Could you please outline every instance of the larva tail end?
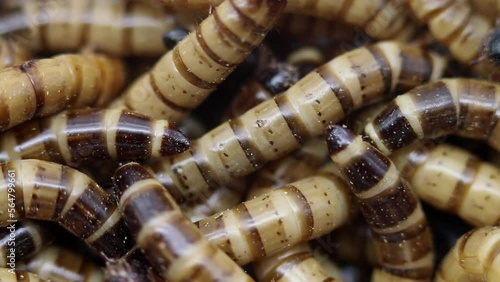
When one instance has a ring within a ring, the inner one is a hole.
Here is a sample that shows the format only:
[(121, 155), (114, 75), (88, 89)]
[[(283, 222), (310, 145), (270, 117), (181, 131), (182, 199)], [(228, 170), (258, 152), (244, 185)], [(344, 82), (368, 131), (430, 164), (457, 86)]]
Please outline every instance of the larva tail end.
[(160, 154), (163, 156), (166, 156), (179, 154), (189, 149), (191, 145), (190, 144), (190, 140), (181, 132), (177, 128), (173, 127), (167, 127), (164, 132), (161, 146), (161, 150)]
[(135, 183), (142, 180), (154, 178), (143, 166), (138, 163), (131, 162), (126, 164), (125, 164), (118, 168), (114, 175), (113, 180), (116, 191), (118, 197), (122, 197), (121, 196), (125, 190), (126, 190)]
[(329, 125), (326, 130), (326, 140), (329, 151), (331, 155), (333, 155), (341, 151), (349, 146), (354, 140), (356, 136), (348, 129), (338, 125)]

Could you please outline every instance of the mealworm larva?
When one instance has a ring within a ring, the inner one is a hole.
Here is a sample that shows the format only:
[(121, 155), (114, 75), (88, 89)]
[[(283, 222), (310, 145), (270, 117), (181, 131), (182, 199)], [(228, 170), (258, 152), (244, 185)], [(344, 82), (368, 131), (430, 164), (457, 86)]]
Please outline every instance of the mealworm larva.
[(50, 244), (54, 238), (50, 234), (51, 226), (44, 222), (45, 223), (29, 220), (25, 220), (14, 223), (10, 223), (7, 227), (0, 228), (0, 267), (8, 267), (8, 263), (11, 263), (11, 257), (14, 263), (21, 262), (37, 253), (46, 245)]
[(500, 244), (500, 229), (496, 226), (488, 226), (472, 230), (464, 235), (456, 242), (454, 247), (449, 252), (441, 264), (435, 279), (436, 282), (449, 282), (472, 281), (500, 281), (500, 256), (498, 251)]
[(414, 45), (403, 45), (396, 42), (384, 42), (354, 50), (334, 59), (310, 73), (285, 92), (254, 107), (241, 116), (224, 123), (192, 142), (191, 149), (174, 157), (165, 158), (152, 169), (163, 178), (162, 183), (174, 196), (177, 202), (181, 203), (196, 198), (198, 194), (206, 195), (236, 178), (250, 174), (269, 161), (278, 159), (297, 149), (310, 137), (322, 135), (327, 124), (331, 122), (339, 122), (354, 110), (410, 89), (427, 81), (437, 79), (442, 73), (445, 63), (444, 59), (431, 52), (427, 52)]
[(207, 96), (249, 55), (252, 49), (260, 44), (279, 16), (287, 0), (267, 0), (263, 1), (249, 0), (227, 0), (216, 8), (213, 13), (198, 25), (197, 29), (176, 45), (174, 49), (166, 53), (157, 63), (152, 70), (136, 80), (123, 96), (114, 103), (112, 107), (126, 108), (136, 112), (147, 114), (155, 118), (164, 118), (172, 122), (177, 122), (204, 101)]
[(0, 164), (0, 168), (2, 172), (0, 180), (0, 226), (9, 226), (9, 220), (17, 220), (26, 218), (55, 221), (69, 231), (85, 241), (89, 245), (106, 258), (113, 258), (122, 256), (132, 247), (133, 243), (126, 226), (114, 202), (114, 197), (106, 192), (87, 176), (80, 172), (62, 165), (38, 160), (19, 160)]
[(55, 113), (69, 107), (78, 108), (89, 106), (103, 106), (118, 95), (124, 83), (125, 77), (124, 65), (118, 60), (95, 54), (83, 54), (81, 55), (62, 55), (47, 59), (35, 60), (26, 62), (21, 65), (0, 70), (0, 132), (33, 118), (45, 116)]
[(496, 150), (500, 150), (500, 125), (498, 121), (500, 113), (500, 85), (480, 80), (457, 78), (459, 79), (444, 79), (417, 87), (404, 94), (397, 97), (383, 109), (381, 113), (365, 126), (364, 131), (371, 141), (385, 154), (389, 154), (394, 151), (414, 143), (418, 140), (441, 137), (451, 133), (474, 139), (484, 140)]
[(338, 125), (332, 125), (327, 128), (326, 137), (329, 150), (333, 161), (339, 168), (343, 176), (356, 197), (362, 214), (371, 227), (378, 259), (383, 269), (393, 275), (404, 278), (430, 280), (433, 272), (433, 262), (434, 254), (432, 237), (418, 199), (414, 194), (408, 184), (400, 175), (393, 163), (379, 151), (348, 130)]
[(189, 148), (189, 140), (166, 120), (154, 120), (146, 116), (120, 110), (79, 109), (66, 111), (56, 115), (32, 121), (17, 127), (15, 131), (8, 131), (0, 136), (0, 161), (4, 161), (20, 159), (38, 159), (76, 166), (86, 162), (111, 159), (119, 161), (134, 160), (144, 160), (155, 157), (177, 154)]
[(437, 208), (455, 213), (472, 225), (476, 226), (495, 225), (500, 223), (500, 189), (500, 169), (494, 165), (481, 161), (472, 154), (460, 148), (446, 144), (441, 144), (433, 146), (419, 146), (416, 150), (411, 147), (397, 151), (391, 157), (395, 164), (412, 186), (420, 198)]
[(0, 37), (0, 69), (22, 63), (26, 61), (30, 58), (30, 54), (15, 42), (12, 39)]
[(176, 17), (171, 13), (132, 1), (118, 0), (53, 0), (49, 1), (27, 0), (22, 3), (22, 11), (11, 15), (11, 24), (4, 19), (4, 29), (0, 28), (0, 33), (9, 33), (21, 43), (30, 49), (36, 51), (65, 52), (72, 52), (80, 50), (84, 45), (108, 54), (120, 56), (134, 55), (145, 56), (158, 56), (163, 54), (166, 50), (161, 38), (163, 33), (179, 25)]
[(79, 254), (59, 246), (48, 246), (41, 251), (32, 258), (24, 265), (23, 264), (22, 269), (36, 274), (40, 277), (55, 282), (104, 282), (104, 275), (100, 267), (90, 260)]
[(50, 280), (46, 280), (42, 279), (37, 275), (26, 271), (15, 270), (8, 268), (0, 268), (0, 281), (5, 282), (27, 282), (25, 281), (34, 282), (50, 282)]
[(330, 172), (331, 168), (327, 167), (323, 172), (311, 177), (298, 181), (242, 203), (229, 210), (216, 214), (208, 218), (200, 220), (196, 224), (211, 244), (219, 247), (240, 265), (269, 256), (302, 242), (324, 235), (347, 221), (351, 213), (351, 200), (344, 183), (337, 177)]
[(125, 220), (132, 234), (150, 262), (162, 276), (170, 281), (253, 281), (244, 271), (219, 249), (208, 242), (203, 235), (183, 214), (173, 199), (157, 180), (143, 167), (136, 163), (128, 163), (119, 168), (115, 174), (114, 179), (117, 191), (120, 197), (120, 206)]

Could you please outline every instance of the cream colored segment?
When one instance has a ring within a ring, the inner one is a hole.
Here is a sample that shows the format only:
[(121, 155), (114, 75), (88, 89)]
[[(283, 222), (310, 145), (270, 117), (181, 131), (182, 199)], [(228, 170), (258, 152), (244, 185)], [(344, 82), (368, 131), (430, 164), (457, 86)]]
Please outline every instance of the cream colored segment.
[(169, 126), (169, 122), (165, 120), (158, 120), (154, 121), (151, 121), (152, 128), (151, 145), (151, 156), (154, 157), (161, 157), (162, 145), (162, 143), (165, 137), (165, 131)]
[(121, 213), (119, 209), (115, 209), (112, 214), (108, 218), (94, 233), (84, 240), (88, 245), (90, 245), (101, 237), (119, 222), (122, 217)]
[(57, 115), (58, 118), (51, 118), (50, 127), (55, 137), (62, 157), (67, 164), (72, 164), (72, 158), (68, 142), (68, 137), (66, 133), (66, 128), (68, 120), (67, 113), (62, 115)]
[[(500, 280), (500, 255), (497, 255), (493, 260), (491, 263), (487, 273), (485, 274), (486, 276), (487, 281), (495, 281)], [(500, 12), (500, 1), (499, 3), (499, 14)]]
[(45, 278), (49, 277), (58, 276), (54, 272), (54, 267), (58, 258), (59, 252), (57, 248), (53, 246), (49, 246), (49, 247), (37, 255), (37, 264), (31, 267), (35, 273), (36, 271), (40, 277), (45, 277)]
[[(394, 99), (395, 104), (398, 106), (401, 112), (404, 116), (412, 128), (418, 139), (424, 139), (424, 134), (418, 112), (419, 110), (414, 104), (411, 98), (411, 95), (400, 95)], [(420, 93), (415, 95), (421, 95)]]
[(443, 41), (446, 40), (460, 28), (461, 28), (461, 23), (465, 22), (471, 14), (471, 10), (469, 5), (463, 5), (455, 1), (450, 1), (454, 3), (445, 9), (441, 11), (427, 21), (427, 25), (432, 34), (433, 37), (439, 41)]
[(358, 199), (364, 200), (376, 197), (380, 194), (392, 188), (396, 188), (396, 183), (397, 185), (400, 179), (400, 174), (396, 167), (391, 163), (386, 173), (382, 179), (376, 184), (371, 188), (365, 191), (355, 194)]
[[(468, 26), (469, 26), (464, 32), (460, 33), (459, 37), (449, 43), (449, 49), (455, 58), (462, 63), (466, 64), (470, 64), (471, 61), (478, 58), (480, 52), (484, 42), (484, 40), (493, 29), (491, 23), (485, 18), (481, 17), (476, 14), (470, 20)], [(471, 31), (473, 27), (473, 32)]]
[(7, 157), (7, 160), (12, 160), (21, 159), (22, 155), (21, 151), (16, 150), (18, 145), (17, 142), (15, 135), (11, 132), (9, 131), (4, 133), (3, 133), (1, 137), (0, 138), (0, 143), (1, 151), (6, 153), (5, 157)]
[(345, 19), (345, 23), (351, 24), (355, 26), (363, 26), (367, 23), (369, 19), (371, 19), (378, 10), (382, 8), (387, 4), (385, 0), (353, 0), (350, 7), (346, 12), (346, 14), (341, 16)]
[(402, 221), (395, 226), (386, 228), (378, 229), (380, 228), (371, 227), (374, 233), (381, 234), (389, 234), (403, 231), (415, 225), (415, 223), (419, 223), (421, 219), (425, 218), (425, 216), (423, 212), (420, 204), (418, 204), (412, 214)]
[[(36, 183), (35, 181), (38, 177), (37, 176), (38, 166), (36, 163), (36, 160), (31, 161), (20, 161), (10, 162), (13, 163), (16, 171), (16, 180), (19, 181), (21, 185), (16, 185), (15, 190), (22, 189), (24, 208), (25, 211), (29, 211), (32, 205), (32, 201), (33, 197), (34, 187)], [(16, 202), (19, 201), (16, 194)]]
[(484, 274), (486, 270), (488, 270), (490, 259), (494, 259), (499, 256), (497, 252), (500, 245), (500, 228), (496, 227), (487, 227), (475, 231), (467, 240), (465, 246), (463, 247), (459, 262), (461, 266), (466, 272), (474, 274)]
[(462, 92), (463, 88), (463, 82), (458, 79), (442, 79), (441, 81), (445, 83), (448, 88), (449, 92), (451, 95), (455, 108), (456, 120), (459, 121), (460, 119), (460, 96)]
[[(122, 194), (119, 201), (119, 206), (121, 210), (122, 208), (126, 206), (128, 202), (132, 197), (132, 195), (138, 193), (142, 193), (149, 190), (155, 190), (161, 187), (156, 179), (152, 178), (148, 178), (148, 179), (139, 180), (128, 187)], [(168, 197), (167, 192), (163, 193)]]
[(338, 163), (339, 168), (344, 168), (350, 161), (352, 159), (357, 158), (367, 153), (368, 148), (366, 143), (362, 140), (360, 136), (357, 136), (352, 142), (349, 146), (346, 147), (342, 150), (330, 156), (335, 163)]
[(328, 67), (332, 74), (336, 76), (342, 83), (347, 89), (351, 96), (354, 105), (354, 109), (358, 109), (362, 104), (362, 96), (358, 94), (362, 92), (362, 91), (358, 75), (358, 71), (353, 67), (348, 57), (362, 56), (365, 51), (362, 47), (362, 49), (357, 49), (346, 54), (335, 58), (329, 64), (328, 62)]
[(114, 54), (123, 54), (125, 44), (124, 28), (125, 4), (117, 1), (99, 1), (95, 0), (92, 12), (92, 16), (93, 24), (90, 25), (90, 29), (88, 35), (88, 44), (102, 50), (106, 50)]
[(126, 114), (122, 110), (116, 109), (110, 109), (105, 111), (101, 121), (104, 127), (105, 132), (106, 136), (106, 146), (108, 154), (110, 155), (112, 159), (117, 159), (116, 136), (118, 128), (117, 126), (122, 115), (122, 114)]
[[(71, 106), (74, 108), (83, 108), (88, 106), (94, 100), (95, 96), (99, 94), (101, 95), (104, 93), (99, 93), (98, 88), (99, 85), (106, 82), (102, 80), (102, 71), (97, 64), (96, 55), (62, 55), (54, 58), (63, 62), (64, 62), (67, 72), (61, 71), (63, 73), (67, 73), (68, 79), (69, 81), (65, 83), (73, 87), (68, 87), (68, 89), (74, 89), (76, 77), (76, 69), (79, 69), (81, 74), (81, 80), (80, 82), (82, 86), (79, 90), (78, 96)], [(72, 94), (72, 91), (65, 91), (68, 96)]]
[(73, 171), (72, 175), (71, 176), (73, 177), (72, 181), (71, 190), (68, 197), (60, 216), (60, 218), (64, 217), (67, 212), (72, 209), (73, 206), (76, 202), (86, 190), (88, 188), (88, 184), (94, 182), (89, 177), (82, 173), (76, 172), (78, 171)]
[(47, 23), (45, 29), (45, 46), (40, 46), (44, 48), (55, 51), (62, 51), (75, 50), (79, 48), (79, 44), (81, 40), (85, 19), (83, 19), (81, 15), (88, 1), (77, 1), (66, 0), (62, 1), (53, 1), (41, 2), (44, 10), (39, 10), (38, 15), (42, 17), (47, 16)]
[(28, 76), (20, 71), (18, 68), (10, 67), (0, 70), (0, 98), (7, 104), (9, 115), (9, 123), (8, 128), (19, 123), (18, 121), (25, 121), (29, 115), (34, 113), (36, 109), (36, 100), (33, 86)]
[(30, 34), (29, 47), (36, 51), (40, 50), (42, 47), (42, 38), (40, 26), (42, 22), (43, 17), (38, 17), (38, 11), (43, 2), (37, 1), (24, 1), (22, 7), (23, 14), (26, 22), (28, 26)]
[[(231, 249), (233, 254), (229, 254), (239, 265), (243, 265), (253, 260), (253, 255), (251, 251), (250, 242), (249, 243), (240, 225), (238, 217), (236, 219), (235, 213), (231, 211), (223, 213), (224, 228), (225, 238), (228, 238), (231, 244)], [(226, 243), (226, 241), (218, 242), (209, 238), (207, 238), (212, 245), (219, 246)]]
[(379, 151), (380, 151), (385, 155), (390, 155), (391, 151), (387, 148), (381, 140), (381, 138), (376, 132), (374, 128), (372, 121), (365, 126), (364, 130), (364, 134), (370, 138)]
[(430, 58), (432, 63), (432, 70), (429, 81), (433, 81), (439, 79), (442, 77), (448, 65), (448, 58), (446, 57), (433, 52), (428, 52)]
[(402, 70), (402, 62), (401, 57), (402, 49), (401, 44), (396, 43), (391, 41), (384, 41), (375, 45), (378, 46), (380, 51), (384, 54), (384, 56), (389, 62), (391, 69), (391, 85), (390, 92), (393, 93), (395, 89), (399, 82), (399, 78)]

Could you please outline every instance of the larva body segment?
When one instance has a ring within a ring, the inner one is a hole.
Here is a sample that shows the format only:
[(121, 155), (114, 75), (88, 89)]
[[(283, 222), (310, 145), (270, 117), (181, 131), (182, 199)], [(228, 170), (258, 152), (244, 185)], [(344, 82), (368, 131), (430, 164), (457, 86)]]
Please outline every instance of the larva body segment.
[(129, 252), (120, 258), (106, 261), (105, 276), (105, 281), (114, 282), (160, 282), (165, 281), (151, 265), (140, 248), (136, 244)]
[[(498, 121), (500, 113), (500, 88), (497, 84), (479, 80), (467, 79), (445, 79), (417, 87), (404, 94), (397, 97), (383, 109), (381, 113), (365, 126), (364, 132), (383, 154), (389, 154), (394, 151), (409, 145), (419, 140), (441, 137), (450, 134), (454, 134), (475, 139), (483, 140), (496, 150), (500, 150), (500, 125)], [(399, 132), (395, 136), (393, 132)]]
[(173, 199), (145, 168), (136, 163), (129, 163), (119, 168), (115, 175), (115, 183), (120, 199), (120, 206), (128, 226), (143, 251), (151, 263), (162, 275), (166, 279), (170, 281), (254, 281), (243, 272), (244, 271), (219, 249), (209, 243), (198, 230), (183, 214)]
[(339, 168), (343, 176), (356, 197), (361, 211), (366, 220), (370, 224), (379, 261), (384, 270), (393, 275), (404, 278), (430, 280), (433, 272), (433, 257), (434, 259), (432, 237), (418, 199), (414, 194), (407, 182), (402, 178), (393, 163), (379, 151), (348, 130), (337, 125), (330, 125), (326, 133), (328, 147), (333, 161)]
[(119, 161), (132, 160), (141, 160), (180, 153), (189, 147), (189, 140), (166, 120), (154, 120), (146, 116), (120, 110), (78, 109), (80, 110), (69, 110), (53, 116), (35, 120), (17, 127), (15, 131), (4, 132), (0, 137), (0, 161), (4, 161), (20, 159), (40, 159), (78, 167), (83, 163), (110, 159)]
[(500, 223), (500, 212), (497, 208), (500, 204), (500, 169), (493, 165), (482, 161), (469, 152), (454, 146), (445, 144), (430, 146), (409, 147), (395, 152), (391, 157), (395, 164), (412, 186), (420, 198), (437, 208), (458, 214), (463, 219), (475, 226), (496, 225)]
[[(0, 267), (8, 267), (7, 263), (11, 262), (12, 250), (13, 249), (15, 257), (13, 257), (14, 263), (23, 261), (39, 252), (44, 246), (49, 244), (54, 240), (53, 236), (50, 236), (50, 231), (51, 227), (49, 224), (30, 220), (25, 220), (14, 223), (11, 223), (7, 226), (0, 229)], [(15, 244), (13, 248), (11, 250), (12, 244)], [(14, 235), (10, 235), (13, 231)]]
[(204, 101), (207, 96), (234, 70), (236, 66), (246, 58), (254, 48), (260, 44), (279, 16), (287, 0), (267, 0), (263, 1), (247, 0), (227, 0), (220, 5), (192, 32), (159, 60), (151, 71), (138, 78), (112, 107), (126, 108), (136, 112), (147, 114), (156, 118), (164, 118), (172, 122), (178, 122), (191, 111)]
[(30, 58), (30, 54), (15, 42), (12, 39), (0, 37), (0, 69), (1, 69), (22, 63)]
[(0, 132), (36, 117), (43, 117), (60, 111), (66, 108), (80, 108), (90, 106), (100, 107), (106, 104), (118, 95), (124, 83), (125, 77), (124, 67), (120, 61), (100, 55), (90, 54), (80, 55), (62, 55), (47, 59), (35, 60), (26, 62), (21, 65), (0, 70)]
[(111, 55), (120, 56), (136, 55), (143, 56), (159, 56), (166, 51), (161, 39), (162, 33), (179, 25), (175, 16), (169, 12), (132, 1), (118, 0), (59, 0), (47, 1), (27, 0), (22, 2), (20, 12), (11, 16), (21, 23), (9, 30), (8, 22), (4, 25), (6, 30), (22, 44), (31, 50), (36, 51), (61, 52), (75, 52), (86, 46)]
[(112, 258), (119, 257), (126, 253), (132, 246), (130, 235), (114, 203), (113, 196), (107, 193), (92, 180), (82, 173), (68, 167), (53, 163), (37, 160), (20, 160), (0, 164), (1, 173), (0, 178), (0, 226), (7, 226), (10, 220), (17, 220), (26, 218), (55, 221), (85, 242), (106, 258)]
[(76, 281), (87, 282), (104, 282), (104, 275), (100, 267), (90, 260), (77, 253), (61, 247), (52, 245), (47, 247), (40, 252), (28, 261), (22, 268), (30, 272), (35, 273), (42, 278), (55, 282), (72, 282)]
[(220, 125), (192, 143), (192, 149), (176, 156), (164, 160), (153, 168), (156, 175), (161, 175), (163, 184), (174, 196), (177, 202), (183, 202), (196, 198), (198, 194), (206, 195), (236, 178), (250, 174), (269, 161), (278, 159), (299, 148), (309, 137), (321, 135), (329, 122), (340, 122), (346, 115), (359, 108), (391, 96), (395, 93), (408, 90), (427, 81), (436, 79), (441, 76), (445, 62), (441, 57), (424, 51), (418, 47), (391, 42), (384, 42), (354, 50), (334, 59), (310, 73), (285, 92), (254, 107), (241, 116)]
[(484, 15), (493, 20), (497, 20), (497, 24), (500, 17), (500, 1), (496, 0), (470, 0), (471, 3), (474, 8), (480, 13)]
[(423, 282), (428, 281), (430, 280), (420, 279), (402, 278), (388, 272), (383, 269), (377, 268), (375, 268), (372, 273), (371, 280), (369, 281), (374, 282), (396, 282), (394, 281), (401, 282)]
[(0, 268), (0, 278), (2, 282), (27, 282), (25, 281), (34, 282), (50, 282), (50, 280), (46, 280), (42, 279), (37, 275), (26, 271), (14, 270), (13, 270), (9, 268)]
[(229, 210), (216, 214), (208, 218), (201, 220), (195, 223), (211, 244), (218, 246), (240, 265), (272, 255), (296, 244), (324, 235), (347, 221), (351, 213), (351, 206), (350, 197), (343, 183), (330, 172), (331, 168), (327, 168), (323, 173), (298, 181), (242, 203)]
[(496, 226), (487, 226), (472, 230), (464, 235), (456, 242), (454, 247), (449, 252), (441, 264), (438, 272), (434, 281), (439, 282), (479, 281), (498, 281), (500, 278), (500, 257), (498, 253), (500, 242), (500, 229)]

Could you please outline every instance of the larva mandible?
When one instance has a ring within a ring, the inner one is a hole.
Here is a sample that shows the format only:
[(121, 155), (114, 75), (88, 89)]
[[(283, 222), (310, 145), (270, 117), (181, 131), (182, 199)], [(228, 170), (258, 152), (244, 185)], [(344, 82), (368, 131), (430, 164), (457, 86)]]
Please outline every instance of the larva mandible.
[(1, 173), (0, 180), (0, 226), (7, 226), (11, 220), (29, 219), (46, 220), (54, 221), (83, 240), (105, 258), (115, 258), (123, 255), (133, 246), (133, 241), (115, 204), (113, 195), (107, 193), (90, 178), (77, 170), (61, 165), (39, 160), (19, 160), (0, 164)]
[[(117, 193), (120, 198), (120, 209), (127, 224), (132, 234), (150, 262), (162, 276), (170, 281), (254, 281), (244, 271), (219, 249), (208, 242), (203, 235), (183, 214), (173, 199), (157, 180), (143, 167), (136, 163), (128, 163), (119, 168), (116, 172), (114, 178)], [(149, 209), (143, 209), (146, 205)]]
[(89, 106), (102, 107), (118, 95), (125, 81), (125, 72), (124, 67), (120, 60), (113, 59), (102, 55), (90, 54), (60, 55), (49, 59), (45, 59), (28, 61), (20, 65), (6, 68), (0, 70), (0, 131), (4, 131), (12, 127), (20, 124), (33, 118), (46, 116), (63, 110), (67, 108), (79, 108)]
[(372, 229), (376, 253), (383, 270), (392, 275), (404, 278), (430, 280), (433, 272), (434, 251), (431, 233), (417, 197), (391, 161), (379, 151), (348, 130), (338, 125), (330, 125), (326, 132), (326, 139), (332, 160), (339, 168), (346, 182), (357, 199), (361, 212)]
[(47, 1), (27, 0), (22, 2), (18, 13), (12, 13), (0, 20), (2, 27), (0, 33), (7, 34), (16, 39), (20, 44), (33, 51), (58, 52), (75, 52), (86, 46), (109, 55), (120, 56), (136, 55), (143, 56), (159, 56), (166, 52), (161, 37), (164, 32), (181, 25), (174, 14), (161, 9), (156, 9), (147, 5), (126, 0), (51, 0)]
[(323, 134), (326, 125), (331, 122), (339, 122), (353, 111), (383, 99), (388, 99), (397, 93), (401, 93), (430, 80), (435, 80), (441, 76), (446, 63), (442, 57), (413, 45), (406, 45), (395, 42), (383, 42), (366, 47), (359, 48), (338, 57), (311, 72), (285, 92), (254, 107), (239, 117), (224, 123), (192, 142), (191, 150), (155, 163), (151, 168), (178, 203), (204, 198), (219, 187), (231, 182), (236, 178), (250, 174), (269, 161), (278, 159), (297, 149), (310, 137)]
[(0, 69), (1, 69), (15, 65), (20, 64), (31, 58), (31, 54), (18, 44), (13, 40), (9, 38), (0, 37)]
[[(498, 122), (500, 113), (500, 88), (498, 84), (480, 80), (460, 78), (455, 78), (436, 81), (415, 88), (404, 94), (397, 97), (383, 109), (381, 113), (365, 126), (364, 132), (375, 146), (385, 154), (389, 154), (394, 151), (409, 145), (419, 140), (441, 137), (450, 134), (456, 134), (469, 138), (483, 140), (496, 150), (500, 150), (500, 123)], [(394, 132), (399, 132), (395, 136)]]
[(19, 126), (15, 131), (9, 131), (0, 135), (0, 161), (6, 161), (20, 159), (37, 159), (75, 166), (79, 166), (84, 163), (110, 159), (118, 161), (135, 160), (145, 160), (150, 158), (177, 154), (189, 148), (189, 140), (166, 120), (154, 120), (146, 116), (127, 111), (119, 110), (78, 109), (65, 111), (56, 115), (35, 120)]
[(263, 1), (249, 0), (227, 0), (220, 5), (192, 32), (159, 60), (152, 70), (135, 80), (125, 92), (123, 96), (113, 103), (111, 107), (125, 108), (140, 113), (147, 114), (155, 118), (164, 118), (174, 123), (180, 120), (205, 100), (208, 95), (248, 56), (253, 49), (261, 43), (267, 33), (272, 27), (286, 4), (286, 0), (267, 0)]

